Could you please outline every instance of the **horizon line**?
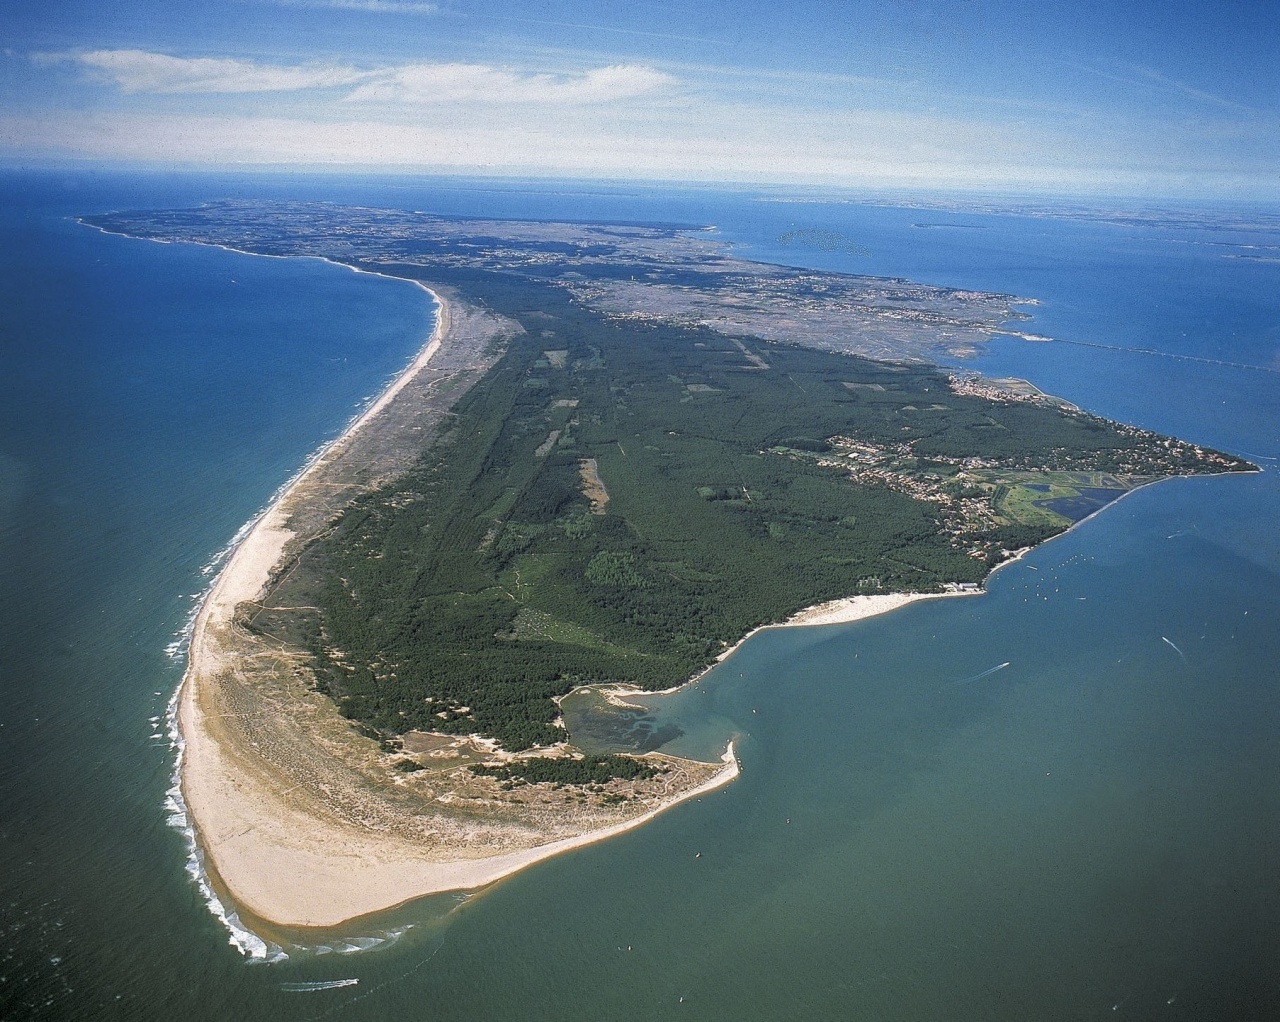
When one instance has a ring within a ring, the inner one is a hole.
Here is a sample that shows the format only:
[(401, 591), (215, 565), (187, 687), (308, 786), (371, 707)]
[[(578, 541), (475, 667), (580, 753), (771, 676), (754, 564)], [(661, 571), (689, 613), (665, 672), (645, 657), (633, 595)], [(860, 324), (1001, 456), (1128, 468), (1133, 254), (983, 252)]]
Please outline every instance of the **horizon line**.
[(1040, 200), (1190, 201), (1280, 206), (1280, 184), (1269, 189), (1141, 187), (1116, 184), (1091, 186), (1006, 181), (950, 182), (895, 180), (827, 181), (814, 178), (733, 179), (728, 177), (659, 175), (631, 177), (549, 168), (475, 166), (469, 167), (396, 164), (314, 163), (212, 163), (156, 161), (111, 161), (69, 158), (34, 159), (9, 155), (0, 157), (0, 172), (207, 175), (402, 179), (427, 178), (501, 182), (569, 183), (656, 189), (673, 187), (693, 190), (776, 191), (785, 190), (818, 194), (845, 193), (863, 195), (882, 193)]

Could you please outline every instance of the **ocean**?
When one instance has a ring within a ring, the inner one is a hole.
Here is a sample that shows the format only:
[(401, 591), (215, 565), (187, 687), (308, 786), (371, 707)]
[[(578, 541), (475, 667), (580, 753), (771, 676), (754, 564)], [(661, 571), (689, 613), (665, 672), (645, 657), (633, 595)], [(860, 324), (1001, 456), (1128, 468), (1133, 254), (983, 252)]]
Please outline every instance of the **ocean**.
[[(1280, 225), (1273, 210), (1195, 210), (1106, 221), (1038, 203), (1017, 212), (891, 197), (868, 203), (764, 191), (472, 180), (5, 172), (0, 185), (0, 907), (0, 1018), (851, 1019), (1280, 1018), (1280, 486)], [(1265, 470), (1253, 476), (1168, 481), (1139, 491), (992, 577), (985, 596), (927, 602), (858, 624), (761, 632), (697, 685), (654, 705), (692, 750), (732, 734), (744, 773), (728, 788), (678, 807), (625, 836), (542, 863), (475, 896), (430, 898), (268, 963), (243, 956), (187, 871), (187, 847), (166, 803), (174, 760), (164, 712), (182, 671), (180, 634), (228, 543), (291, 475), (406, 363), (432, 329), (433, 306), (418, 288), (309, 260), (276, 260), (109, 236), (74, 223), (74, 216), (114, 209), (188, 205), (225, 196), (322, 198), (456, 214), (710, 223), (746, 257), (1014, 293), (1038, 301), (1022, 328), (1054, 342), (997, 338), (966, 364), (992, 376), (1019, 376), (1098, 413), (1251, 457)]]

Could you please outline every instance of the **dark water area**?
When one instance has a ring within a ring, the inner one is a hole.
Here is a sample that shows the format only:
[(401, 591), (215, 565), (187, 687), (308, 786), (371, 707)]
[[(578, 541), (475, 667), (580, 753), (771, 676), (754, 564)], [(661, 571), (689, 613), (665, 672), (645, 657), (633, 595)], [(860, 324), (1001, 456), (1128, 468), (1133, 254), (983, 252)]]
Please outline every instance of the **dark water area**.
[[(0, 380), (0, 1018), (861, 1019), (1259, 1019), (1280, 1016), (1280, 580), (1280, 265), (1244, 258), (1242, 244), (1279, 239), (1200, 226), (1146, 226), (838, 202), (790, 204), (741, 193), (451, 181), (9, 174), (1, 179)], [(418, 289), (309, 261), (274, 260), (111, 237), (74, 224), (75, 214), (248, 195), (334, 199), (458, 214), (712, 223), (743, 255), (1034, 297), (1024, 328), (1056, 343), (997, 338), (969, 365), (993, 376), (1019, 376), (1098, 413), (1245, 455), (1265, 468), (1258, 475), (1168, 481), (1139, 491), (991, 577), (985, 596), (925, 602), (854, 625), (763, 631), (696, 684), (601, 727), (599, 743), (622, 740), (715, 757), (731, 735), (744, 772), (730, 787), (677, 807), (638, 830), (538, 865), (472, 897), (426, 899), (273, 965), (247, 962), (184, 870), (186, 847), (164, 808), (173, 760), (162, 717), (183, 665), (166, 653), (210, 578), (203, 570), (284, 481), (405, 363), (431, 328), (431, 304)], [(788, 236), (846, 239), (834, 252), (780, 241)], [(362, 952), (371, 932), (401, 936)]]
[[(665, 748), (669, 750), (686, 732), (678, 725), (670, 722), (662, 723), (643, 706), (631, 704), (629, 700), (623, 700), (621, 705), (611, 702), (594, 689), (584, 688), (570, 694), (560, 704), (565, 723), (576, 746), (589, 753), (619, 753), (640, 754)], [(718, 755), (702, 757), (708, 762), (717, 761)], [(722, 747), (728, 736), (721, 735), (718, 742)]]
[(166, 825), (164, 801), (173, 759), (161, 718), (182, 666), (166, 653), (211, 577), (202, 570), (291, 474), (405, 363), (432, 328), (433, 306), (419, 289), (311, 261), (262, 260), (188, 246), (164, 246), (101, 234), (72, 222), (70, 215), (125, 204), (195, 200), (188, 190), (62, 189), (56, 181), (6, 179), (0, 260), (0, 623), (0, 848), (4, 911), (2, 1017), (93, 1017), (116, 1001), (137, 1012), (139, 992), (155, 989), (155, 976), (136, 964), (149, 958), (156, 968), (194, 940), (220, 950), (227, 939), (183, 871), (183, 838)]
[(1120, 497), (1123, 492), (1114, 489), (1094, 487), (1079, 488), (1076, 496), (1044, 499), (1033, 501), (1034, 505), (1060, 514), (1074, 522), (1078, 522), (1086, 518)]

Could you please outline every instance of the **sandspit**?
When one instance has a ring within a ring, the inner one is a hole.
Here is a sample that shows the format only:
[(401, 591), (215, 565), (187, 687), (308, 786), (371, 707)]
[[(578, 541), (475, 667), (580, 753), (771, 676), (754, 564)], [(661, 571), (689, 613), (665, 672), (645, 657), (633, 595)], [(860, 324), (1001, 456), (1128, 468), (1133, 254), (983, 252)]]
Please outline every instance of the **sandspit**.
[[(438, 304), (436, 325), (429, 340), (414, 359), (336, 441), (324, 448), (260, 517), (230, 555), (202, 603), (192, 629), (188, 659), (178, 701), (177, 718), (184, 745), (181, 766), (182, 793), (206, 861), (229, 891), (256, 915), (281, 924), (318, 925), (343, 919), (323, 911), (325, 863), (371, 862), (379, 846), (361, 847), (348, 835), (324, 834), (321, 822), (286, 806), (272, 782), (251, 761), (252, 749), (236, 748), (235, 732), (221, 723), (225, 712), (217, 697), (222, 678), (234, 667), (232, 635), (237, 606), (261, 597), (294, 535), (289, 522), (305, 486), (340, 458), (352, 441), (418, 375), (438, 351), (450, 328), (450, 309), (440, 294), (424, 287)], [(307, 889), (312, 871), (321, 873), (320, 885), (306, 905), (298, 905), (300, 891), (289, 889), (288, 877)]]
[(310, 691), (297, 652), (275, 646), (243, 628), (245, 611), (257, 607), (321, 523), (320, 512), (395, 474), (398, 466), (388, 461), (376, 475), (366, 467), (386, 457), (387, 440), (408, 424), (428, 421), (416, 404), (429, 404), (434, 383), (449, 377), (453, 392), (491, 366), (509, 324), (440, 289), (428, 289), (439, 306), (436, 328), (424, 349), (342, 436), (322, 451), (247, 531), (208, 592), (193, 623), (187, 667), (177, 700), (176, 716), (183, 743), (179, 768), (181, 792), (206, 871), (238, 908), (274, 927), (327, 928), (434, 893), (481, 887), (545, 858), (616, 835), (687, 799), (728, 783), (739, 772), (731, 744), (720, 765), (671, 761), (662, 779), (623, 806), (575, 816), (557, 805), (536, 805), (513, 815), (503, 803), (478, 814), (448, 792), (413, 790), (416, 779), (393, 778), (377, 743), (354, 732), (328, 700)]

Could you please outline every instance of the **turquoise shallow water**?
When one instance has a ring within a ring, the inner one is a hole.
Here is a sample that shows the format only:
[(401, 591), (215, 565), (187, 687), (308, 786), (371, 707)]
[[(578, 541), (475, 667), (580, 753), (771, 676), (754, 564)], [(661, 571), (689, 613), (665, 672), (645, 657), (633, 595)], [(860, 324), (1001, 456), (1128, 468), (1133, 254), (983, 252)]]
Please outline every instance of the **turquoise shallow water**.
[[(735, 733), (744, 774), (730, 788), (677, 808), (637, 832), (542, 864), (466, 901), (449, 896), (406, 908), (347, 937), (411, 926), (393, 946), (364, 954), (297, 954), (277, 965), (246, 965), (183, 871), (184, 847), (163, 809), (172, 753), (155, 726), (181, 669), (165, 652), (208, 578), (200, 570), (308, 455), (407, 359), (430, 327), (430, 304), (414, 289), (325, 266), (111, 238), (70, 224), (66, 215), (122, 206), (184, 204), (225, 194), (304, 194), (462, 213), (710, 221), (751, 254), (1036, 296), (1035, 332), (1141, 352), (996, 340), (976, 363), (988, 373), (1020, 375), (1101, 413), (1271, 460), (1280, 454), (1280, 266), (1225, 257), (1202, 232), (931, 211), (984, 230), (919, 229), (920, 209), (756, 202), (742, 195), (426, 182), (7, 177), (0, 345), (0, 799), (0, 1015), (6, 1018), (257, 1018), (906, 1019), (1272, 1018), (1280, 1007), (1280, 746), (1280, 583), (1280, 499), (1272, 460), (1260, 476), (1168, 482), (1139, 492), (992, 578), (987, 596), (924, 603), (858, 625), (767, 631), (657, 713), (697, 744)], [(836, 254), (782, 249), (777, 237), (790, 228), (839, 229), (858, 247)], [(1173, 353), (1252, 365), (1252, 370), (1171, 359)]]

